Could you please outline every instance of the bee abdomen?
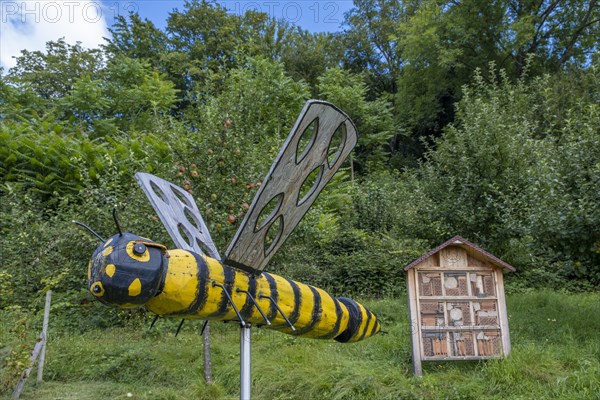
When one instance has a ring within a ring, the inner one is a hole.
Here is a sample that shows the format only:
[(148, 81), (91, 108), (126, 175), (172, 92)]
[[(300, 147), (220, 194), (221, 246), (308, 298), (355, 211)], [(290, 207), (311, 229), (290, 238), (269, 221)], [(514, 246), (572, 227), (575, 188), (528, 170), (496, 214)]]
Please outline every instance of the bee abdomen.
[(349, 320), (347, 328), (341, 334), (334, 338), (334, 340), (344, 343), (351, 342), (356, 342), (367, 338), (374, 335), (380, 331), (380, 325), (376, 315), (354, 300), (347, 298), (341, 297), (336, 299), (344, 304), (348, 310), (349, 316)]

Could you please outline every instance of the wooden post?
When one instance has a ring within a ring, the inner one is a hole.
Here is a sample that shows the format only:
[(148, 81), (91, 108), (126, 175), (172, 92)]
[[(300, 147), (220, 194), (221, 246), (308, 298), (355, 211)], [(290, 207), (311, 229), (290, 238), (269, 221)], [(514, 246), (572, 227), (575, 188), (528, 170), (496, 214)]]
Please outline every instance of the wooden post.
[(12, 396), (13, 399), (18, 399), (23, 391), (25, 383), (30, 374), (35, 362), (39, 356), (40, 353), (43, 346), (44, 345), (42, 341), (38, 341), (35, 345), (30, 359), (31, 363), (29, 367), (25, 370), (19, 381), (15, 390)]
[(206, 326), (203, 333), (203, 349), (204, 371), (204, 379), (206, 384), (213, 384), (211, 361), (210, 336), (210, 322), (207, 321)]
[(50, 289), (46, 294), (45, 306), (44, 313), (43, 326), (42, 330), (41, 337), (43, 344), (38, 364), (37, 379), (38, 384), (43, 381), (43, 373), (45, 358), (47, 339), (47, 335), (49, 319), (50, 308), (52, 292)]
[(24, 372), (19, 380), (14, 392), (13, 391), (12, 399), (18, 399), (23, 391), (25, 383), (39, 357), (38, 374), (38, 382), (41, 382), (41, 378), (43, 371), (43, 367), (45, 356), (46, 338), (48, 326), (50, 308), (51, 298), (51, 291), (46, 292), (46, 299), (44, 313), (43, 328), (38, 340), (35, 345), (30, 358), (30, 365)]
[(496, 277), (496, 285), (498, 304), (498, 316), (500, 324), (501, 331), (502, 349), (503, 354), (505, 357), (509, 355), (511, 350), (510, 337), (508, 323), (507, 309), (506, 305), (503, 281), (503, 270), (497, 269), (495, 273)]
[(421, 339), (419, 335), (420, 332), (419, 325), (417, 295), (417, 290), (416, 285), (417, 275), (414, 269), (409, 269), (407, 276), (407, 285), (409, 296), (409, 317), (411, 333), (412, 353), (413, 369), (414, 375), (419, 377), (422, 376), (421, 356)]

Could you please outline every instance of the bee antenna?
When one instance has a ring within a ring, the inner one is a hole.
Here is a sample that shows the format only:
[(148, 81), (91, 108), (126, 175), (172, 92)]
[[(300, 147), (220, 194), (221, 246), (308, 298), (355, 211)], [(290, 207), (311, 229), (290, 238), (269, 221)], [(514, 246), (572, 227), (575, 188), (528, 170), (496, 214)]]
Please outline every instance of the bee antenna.
[(95, 236), (103, 243), (105, 242), (105, 238), (104, 240), (101, 236), (88, 226), (78, 221), (73, 220), (72, 223), (73, 223), (82, 227), (86, 229)]
[(123, 236), (123, 233), (119, 222), (117, 216), (117, 209), (115, 206), (113, 209), (113, 218), (115, 222), (116, 226), (120, 236)]

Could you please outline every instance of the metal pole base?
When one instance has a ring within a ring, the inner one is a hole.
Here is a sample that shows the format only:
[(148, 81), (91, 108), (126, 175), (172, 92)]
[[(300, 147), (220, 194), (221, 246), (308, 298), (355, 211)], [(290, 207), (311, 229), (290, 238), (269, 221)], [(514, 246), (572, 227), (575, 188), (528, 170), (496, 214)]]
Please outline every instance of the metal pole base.
[(240, 328), (240, 400), (250, 400), (251, 396), (251, 325), (247, 323)]

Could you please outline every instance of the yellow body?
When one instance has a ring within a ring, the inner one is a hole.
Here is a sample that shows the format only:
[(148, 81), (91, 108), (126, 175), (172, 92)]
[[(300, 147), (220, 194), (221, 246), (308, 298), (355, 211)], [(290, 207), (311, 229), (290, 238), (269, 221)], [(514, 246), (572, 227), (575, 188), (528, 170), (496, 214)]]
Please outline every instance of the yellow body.
[[(379, 332), (380, 326), (376, 316), (357, 302), (343, 297), (337, 298), (320, 289), (264, 272), (257, 276), (222, 264), (218, 260), (181, 249), (167, 251), (164, 246), (129, 233), (116, 235), (98, 247), (92, 257), (88, 271), (89, 286), (91, 293), (103, 303), (127, 308), (141, 306), (161, 316), (174, 316), (190, 319), (204, 319), (228, 321), (240, 320), (233, 303), (246, 323), (261, 325), (289, 334), (311, 338), (334, 339), (341, 342), (355, 342), (369, 337)], [(271, 324), (269, 325), (259, 310), (262, 310)]]
[[(285, 333), (314, 338), (335, 338), (348, 329), (351, 314), (347, 305), (320, 289), (283, 278), (274, 274), (262, 273), (259, 277), (254, 277), (244, 272), (230, 268), (213, 259), (183, 250), (170, 250), (167, 255), (168, 262), (162, 291), (145, 305), (148, 310), (159, 315), (168, 316), (180, 316), (191, 319), (238, 320), (235, 311), (228, 301), (224, 292), (225, 287), (245, 321), (257, 325), (266, 325), (265, 320), (249, 298), (247, 291), (251, 294), (272, 323), (271, 328)], [(376, 317), (361, 305), (345, 298), (360, 309), (360, 322), (355, 334), (343, 341), (357, 341), (377, 333), (380, 328)], [(269, 298), (273, 298), (284, 314), (290, 319), (297, 331), (292, 330)]]

